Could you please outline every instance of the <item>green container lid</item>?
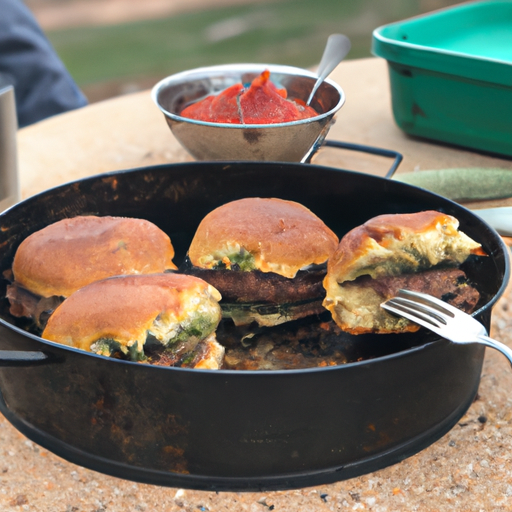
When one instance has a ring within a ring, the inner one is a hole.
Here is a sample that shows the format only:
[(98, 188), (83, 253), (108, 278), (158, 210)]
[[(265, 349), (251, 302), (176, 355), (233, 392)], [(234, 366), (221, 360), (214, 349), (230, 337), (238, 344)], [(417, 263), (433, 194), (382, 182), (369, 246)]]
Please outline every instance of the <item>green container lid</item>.
[(377, 56), (382, 57), (391, 62), (428, 70), (512, 87), (512, 0), (470, 2), (433, 12), (403, 21), (382, 26), (373, 31), (372, 52)]

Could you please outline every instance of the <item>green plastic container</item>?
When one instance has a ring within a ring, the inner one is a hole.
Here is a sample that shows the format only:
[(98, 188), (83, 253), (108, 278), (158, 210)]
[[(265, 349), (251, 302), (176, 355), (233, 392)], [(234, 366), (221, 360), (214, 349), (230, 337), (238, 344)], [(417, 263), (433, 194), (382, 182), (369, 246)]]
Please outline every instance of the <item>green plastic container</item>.
[(462, 4), (377, 28), (373, 31), (372, 48), (373, 54), (386, 59), (388, 63), (394, 118), (399, 127), (409, 134), (483, 151), (512, 156), (512, 0), (494, 1), (490, 0)]

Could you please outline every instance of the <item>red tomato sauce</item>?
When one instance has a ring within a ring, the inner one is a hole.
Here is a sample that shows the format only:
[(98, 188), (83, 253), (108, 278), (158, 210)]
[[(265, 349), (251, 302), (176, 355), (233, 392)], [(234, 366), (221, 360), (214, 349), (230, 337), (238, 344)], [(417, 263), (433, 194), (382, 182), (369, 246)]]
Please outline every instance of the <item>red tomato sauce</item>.
[(242, 83), (233, 85), (217, 95), (212, 95), (188, 106), (181, 112), (181, 116), (193, 119), (210, 122), (240, 124), (265, 124), (289, 122), (312, 117), (319, 115), (316, 111), (299, 100), (293, 100), (287, 99), (287, 91), (283, 88), (277, 88), (270, 80), (270, 70), (265, 70), (262, 74), (255, 78), (248, 89)]

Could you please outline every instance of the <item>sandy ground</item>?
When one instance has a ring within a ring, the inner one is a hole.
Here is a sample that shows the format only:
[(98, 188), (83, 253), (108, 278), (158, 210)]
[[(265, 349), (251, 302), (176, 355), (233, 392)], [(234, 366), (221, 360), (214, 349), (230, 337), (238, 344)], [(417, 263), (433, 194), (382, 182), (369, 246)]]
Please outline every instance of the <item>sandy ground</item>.
[(257, 0), (217, 0), (213, 2), (208, 0), (79, 0), (61, 1), (27, 0), (27, 4), (35, 15), (44, 30), (49, 30), (88, 25), (104, 25), (120, 23), (143, 19), (152, 19), (171, 15), (183, 12), (200, 9), (204, 6), (211, 8), (237, 4), (252, 3)]

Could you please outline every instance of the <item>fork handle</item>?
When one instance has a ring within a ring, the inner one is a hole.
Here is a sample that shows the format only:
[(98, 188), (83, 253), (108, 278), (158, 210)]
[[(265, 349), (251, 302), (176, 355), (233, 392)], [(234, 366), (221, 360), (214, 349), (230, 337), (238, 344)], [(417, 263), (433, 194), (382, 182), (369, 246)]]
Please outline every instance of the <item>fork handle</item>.
[(507, 357), (507, 358), (512, 366), (512, 349), (502, 343), (487, 336), (483, 335), (477, 335), (478, 342), (479, 342), (489, 347), (493, 348), (497, 350)]

